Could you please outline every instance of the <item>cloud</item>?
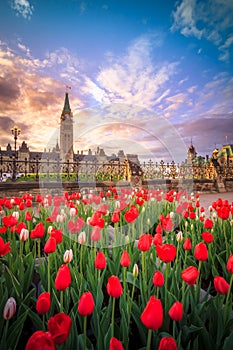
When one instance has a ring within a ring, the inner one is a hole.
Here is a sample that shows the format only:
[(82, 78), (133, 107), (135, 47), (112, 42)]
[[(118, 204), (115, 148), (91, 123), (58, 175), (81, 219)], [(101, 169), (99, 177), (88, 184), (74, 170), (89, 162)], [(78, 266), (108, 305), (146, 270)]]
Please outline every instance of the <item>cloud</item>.
[(161, 64), (155, 63), (152, 59), (152, 51), (161, 44), (161, 40), (158, 35), (144, 36), (138, 38), (129, 46), (124, 55), (118, 57), (108, 54), (107, 58), (108, 62), (101, 69), (95, 80), (86, 79), (86, 87), (97, 101), (103, 103), (120, 103), (139, 104), (148, 108), (152, 108), (156, 104), (167, 94), (167, 89), (166, 84), (173, 75), (176, 74), (176, 68), (179, 62), (164, 62)]
[[(17, 124), (22, 129), (21, 138), (28, 142), (31, 150), (36, 149), (42, 151), (47, 144), (51, 134), (57, 129), (59, 120), (63, 106), (65, 85), (62, 81), (64, 79), (53, 78), (46, 73), (45, 68), (50, 68), (48, 59), (46, 64), (46, 60), (41, 61), (37, 59), (25, 58), (14, 53), (4, 45), (0, 49), (0, 116), (5, 117), (1, 121), (11, 120), (12, 124)], [(1, 143), (7, 141), (7, 143), (12, 141), (8, 126), (1, 131)], [(72, 106), (80, 104), (80, 100), (73, 96)]]
[(194, 37), (198, 39), (205, 39), (211, 42), (216, 46), (217, 46), (220, 52), (219, 59), (223, 61), (229, 61), (232, 48), (233, 41), (232, 37), (233, 33), (233, 24), (232, 20), (233, 12), (233, 2), (230, 0), (208, 0), (204, 1), (190, 0), (180, 0), (172, 14), (174, 21), (170, 31), (180, 30), (181, 34), (187, 37)]
[(196, 0), (183, 0), (173, 13), (174, 22), (171, 28), (172, 32), (174, 30), (180, 29), (182, 34), (185, 36), (194, 36), (198, 38), (199, 39), (201, 38), (203, 34), (203, 30), (198, 29), (196, 23), (196, 13), (195, 15)]
[(233, 135), (232, 128), (233, 112), (227, 115), (223, 114), (216, 115), (203, 115), (196, 119), (189, 120), (175, 126), (181, 135), (188, 147), (191, 139), (199, 155), (205, 156), (206, 154), (211, 155), (216, 143), (217, 147), (220, 149), (225, 142), (225, 135), (228, 135), (228, 142), (233, 144)]
[(26, 19), (30, 19), (33, 13), (34, 8), (33, 7), (28, 0), (13, 0), (11, 3), (11, 5), (12, 9), (16, 11), (17, 16), (21, 15), (22, 17)]

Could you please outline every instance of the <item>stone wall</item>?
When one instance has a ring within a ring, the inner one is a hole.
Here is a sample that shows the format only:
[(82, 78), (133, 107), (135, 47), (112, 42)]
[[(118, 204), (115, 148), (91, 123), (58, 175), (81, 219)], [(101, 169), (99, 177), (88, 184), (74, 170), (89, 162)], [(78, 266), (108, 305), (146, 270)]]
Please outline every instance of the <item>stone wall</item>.
[[(132, 188), (134, 187), (132, 183), (127, 181), (107, 181), (105, 182), (30, 182), (10, 182), (0, 183), (0, 197), (8, 197), (21, 196), (26, 193), (31, 193), (34, 197), (38, 194), (45, 195), (49, 194), (54, 195), (61, 195), (66, 191), (70, 193), (77, 191), (87, 191), (92, 188), (95, 191), (104, 191), (108, 190), (110, 186), (120, 188)], [(172, 189), (176, 191), (185, 190), (189, 193), (193, 192), (196, 193), (200, 192), (213, 193), (218, 193), (218, 188), (216, 180), (202, 179), (180, 179), (182, 180), (174, 179), (155, 179), (153, 180), (142, 181), (142, 187), (149, 189), (161, 189), (166, 192)], [(225, 188), (225, 192), (233, 192), (233, 179), (224, 180)]]
[(233, 192), (233, 179), (226, 179), (224, 182), (226, 191), (229, 192)]

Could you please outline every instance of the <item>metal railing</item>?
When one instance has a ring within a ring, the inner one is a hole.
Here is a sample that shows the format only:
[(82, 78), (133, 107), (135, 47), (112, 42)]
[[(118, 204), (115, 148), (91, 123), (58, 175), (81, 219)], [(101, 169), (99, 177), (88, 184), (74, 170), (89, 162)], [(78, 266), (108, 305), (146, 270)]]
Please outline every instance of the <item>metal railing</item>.
[(63, 163), (60, 159), (54, 160), (37, 158), (28, 160), (26, 157), (25, 160), (19, 160), (15, 158), (6, 159), (0, 158), (0, 177), (1, 181), (5, 181), (10, 180), (14, 181), (18, 180), (35, 181), (105, 181), (112, 181), (127, 180), (127, 166), (125, 162), (123, 163), (119, 161), (107, 161), (101, 162), (96, 160), (92, 161), (86, 161), (69, 162), (69, 160)]
[[(127, 160), (121, 162), (118, 160), (102, 161), (94, 160), (92, 161), (88, 160), (72, 162), (67, 161), (63, 162), (59, 159), (55, 160), (47, 159), (41, 159), (37, 158), (20, 160), (16, 158), (12, 158), (6, 159), (0, 156), (0, 181), (16, 181), (20, 180), (31, 181), (118, 181), (123, 180), (128, 181), (133, 173), (132, 167)], [(192, 164), (185, 162), (181, 164), (177, 164), (173, 161), (170, 163), (165, 163), (162, 159), (159, 163), (151, 161), (142, 163), (136, 168), (140, 171), (138, 174), (143, 180), (156, 179), (209, 179), (213, 180), (218, 178), (233, 179), (233, 165), (228, 163), (215, 167), (212, 163)]]

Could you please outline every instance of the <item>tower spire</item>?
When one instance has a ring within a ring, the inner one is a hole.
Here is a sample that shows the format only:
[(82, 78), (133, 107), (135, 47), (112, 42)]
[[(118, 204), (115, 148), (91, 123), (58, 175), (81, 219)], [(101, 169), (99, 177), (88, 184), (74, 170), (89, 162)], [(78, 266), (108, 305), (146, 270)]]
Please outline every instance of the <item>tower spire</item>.
[(61, 116), (60, 131), (60, 153), (61, 159), (66, 160), (73, 162), (73, 115), (70, 106), (68, 92), (66, 92), (65, 95), (65, 100), (64, 105)]
[(63, 109), (62, 113), (61, 118), (64, 119), (68, 116), (71, 116), (71, 110), (69, 100), (68, 92), (66, 92), (65, 95), (65, 100)]

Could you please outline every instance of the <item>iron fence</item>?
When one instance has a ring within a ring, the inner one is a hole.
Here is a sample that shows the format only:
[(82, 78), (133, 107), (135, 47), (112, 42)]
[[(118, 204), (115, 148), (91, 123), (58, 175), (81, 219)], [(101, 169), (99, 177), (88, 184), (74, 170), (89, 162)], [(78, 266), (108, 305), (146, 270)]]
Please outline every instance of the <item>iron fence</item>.
[[(16, 158), (5, 159), (0, 155), (0, 181), (19, 181), (19, 180), (34, 181), (112, 181), (128, 180), (135, 171), (126, 159), (124, 162), (118, 160), (102, 161), (95, 160), (91, 161), (90, 160), (71, 162), (67, 161), (63, 162), (59, 159), (55, 160), (47, 159), (41, 159), (37, 158), (20, 160)], [(220, 177), (227, 179), (233, 178), (233, 168), (232, 164), (226, 164), (216, 167), (211, 162), (208, 164), (192, 164), (185, 162), (181, 164), (176, 164), (173, 160), (170, 164), (163, 161), (155, 162), (151, 161), (141, 163), (137, 168), (143, 180), (156, 179), (215, 179)]]
[(41, 159), (37, 158), (33, 159), (18, 160), (17, 158), (4, 159), (0, 156), (0, 177), (1, 181), (17, 181), (21, 180), (32, 181), (86, 181), (112, 181), (127, 180), (127, 166), (125, 162), (115, 161), (114, 160), (102, 162), (96, 160), (92, 161), (63, 162), (59, 159), (55, 160), (47, 159)]

